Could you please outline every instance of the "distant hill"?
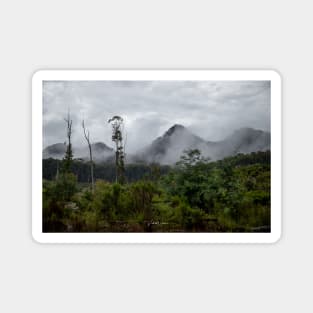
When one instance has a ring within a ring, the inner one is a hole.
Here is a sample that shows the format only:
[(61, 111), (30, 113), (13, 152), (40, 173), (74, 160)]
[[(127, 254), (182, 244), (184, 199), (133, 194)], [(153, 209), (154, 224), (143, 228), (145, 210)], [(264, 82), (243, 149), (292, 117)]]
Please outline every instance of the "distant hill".
[(46, 147), (43, 151), (43, 159), (53, 158), (56, 159), (62, 159), (64, 156), (66, 149), (66, 144), (61, 143), (57, 143)]
[[(114, 154), (115, 154), (113, 149), (105, 144), (101, 142), (97, 142), (97, 143), (92, 144), (92, 149), (94, 161), (104, 161), (110, 158), (113, 158)], [(89, 154), (88, 153), (87, 158), (89, 158)], [(86, 158), (86, 157), (87, 156), (83, 157)]]
[[(180, 158), (184, 150), (191, 149), (199, 149), (205, 157), (209, 158), (213, 161), (222, 159), (226, 157), (233, 156), (239, 153), (248, 154), (254, 152), (270, 150), (271, 144), (271, 133), (251, 128), (242, 128), (235, 131), (229, 136), (223, 140), (214, 142), (205, 140), (194, 134), (182, 125), (176, 124), (171, 127), (161, 136), (155, 139), (152, 143), (136, 153), (131, 155), (126, 152), (126, 163), (159, 163), (165, 165), (171, 165), (176, 163)], [(112, 148), (101, 142), (92, 144), (93, 158), (96, 163), (106, 162), (110, 163), (114, 163), (115, 158), (115, 154)], [(43, 159), (53, 158), (56, 159), (63, 159), (66, 149), (66, 144), (59, 143), (46, 147), (43, 151)], [(89, 153), (87, 145), (79, 148), (73, 147), (74, 158), (78, 159), (89, 160)]]
[(205, 150), (207, 145), (206, 141), (190, 132), (188, 129), (181, 125), (175, 124), (170, 128), (160, 137), (154, 140), (149, 146), (145, 148), (138, 154), (138, 158), (150, 163), (155, 162), (162, 164), (173, 164), (178, 161), (180, 156), (184, 150), (189, 149), (196, 149)]
[(162, 135), (155, 140), (138, 154), (138, 158), (146, 162), (156, 162), (162, 164), (173, 164), (179, 160), (184, 150), (189, 149), (199, 149), (202, 153), (202, 155), (211, 159), (212, 160), (216, 160), (242, 153), (246, 154), (253, 152), (270, 150), (270, 133), (250, 128), (241, 128), (225, 139), (217, 142), (207, 141), (195, 135), (184, 126), (175, 124)]
[[(93, 158), (95, 162), (100, 162), (105, 161), (110, 158), (113, 158), (114, 154), (114, 150), (112, 148), (101, 142), (97, 142), (90, 145), (92, 146)], [(63, 159), (66, 149), (66, 143), (57, 143), (46, 147), (43, 151), (43, 159), (53, 158), (54, 159)], [(73, 147), (74, 158), (77, 159), (89, 160), (89, 152), (87, 144), (86, 146), (77, 148)]]
[(271, 150), (271, 138), (270, 133), (259, 130), (257, 130), (250, 128), (242, 128), (237, 130), (231, 135), (224, 140), (219, 143), (218, 158), (223, 158), (229, 156), (235, 155), (239, 153), (248, 154), (253, 152)]

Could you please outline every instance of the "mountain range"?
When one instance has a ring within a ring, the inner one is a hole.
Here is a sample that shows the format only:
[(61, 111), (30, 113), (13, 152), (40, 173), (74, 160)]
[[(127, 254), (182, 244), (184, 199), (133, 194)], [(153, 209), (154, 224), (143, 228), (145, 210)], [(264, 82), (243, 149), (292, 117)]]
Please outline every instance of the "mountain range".
[[(175, 164), (180, 158), (184, 150), (191, 149), (199, 149), (205, 157), (215, 160), (221, 159), (241, 153), (245, 154), (253, 152), (270, 150), (271, 140), (270, 133), (264, 131), (251, 128), (242, 128), (237, 130), (232, 134), (223, 140), (214, 142), (212, 141), (207, 141), (200, 137), (194, 134), (187, 128), (179, 124), (175, 124), (170, 128), (161, 136), (157, 138), (149, 145), (145, 147), (133, 155), (127, 154), (127, 163), (150, 163), (154, 162), (162, 164)], [(110, 162), (114, 161), (114, 149), (101, 142), (92, 144), (93, 157), (95, 162)], [(62, 159), (66, 150), (66, 143), (59, 143), (46, 147), (43, 151), (43, 159), (49, 158)], [(88, 160), (89, 154), (87, 146), (82, 148), (73, 148), (73, 155), (77, 158)]]
[[(92, 148), (93, 158), (95, 162), (102, 162), (110, 158), (114, 155), (114, 151), (112, 148), (101, 142), (96, 142), (91, 145)], [(66, 143), (57, 143), (46, 147), (43, 151), (43, 159), (53, 158), (56, 159), (63, 159), (67, 147)], [(80, 148), (73, 147), (73, 154), (75, 158), (87, 160), (89, 159), (89, 151), (87, 146), (83, 147), (78, 147)]]

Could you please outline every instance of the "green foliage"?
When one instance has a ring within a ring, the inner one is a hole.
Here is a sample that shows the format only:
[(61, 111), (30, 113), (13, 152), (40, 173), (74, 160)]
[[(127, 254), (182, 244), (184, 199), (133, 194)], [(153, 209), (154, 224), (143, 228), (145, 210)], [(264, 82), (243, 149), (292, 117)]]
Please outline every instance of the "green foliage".
[(107, 183), (103, 181), (97, 181), (95, 187), (94, 197), (92, 203), (92, 207), (97, 213), (102, 215), (105, 219), (110, 220), (115, 217), (115, 202), (113, 196), (113, 189), (112, 184)]
[[(165, 165), (153, 164), (149, 165), (145, 164), (125, 164), (125, 182), (131, 183), (139, 180), (146, 179), (152, 180), (156, 182), (160, 177), (168, 173), (171, 167)], [(90, 172), (90, 163), (78, 159), (74, 159), (71, 166), (71, 170), (77, 177), (78, 182), (85, 183), (83, 182), (90, 183), (91, 179)], [(109, 163), (101, 163), (103, 164), (98, 164), (94, 167), (94, 171), (95, 179), (108, 181), (109, 182), (115, 182), (115, 164)], [(58, 164), (61, 160), (51, 159), (43, 159), (43, 178), (49, 180), (54, 180), (57, 173)]]
[(73, 154), (72, 147), (71, 143), (69, 143), (66, 150), (65, 155), (62, 161), (61, 170), (64, 173), (70, 173), (72, 170), (73, 158)]
[(71, 202), (71, 200), (74, 195), (76, 191), (76, 177), (72, 174), (65, 173), (60, 175), (57, 181), (53, 182), (43, 181), (43, 231), (51, 231), (55, 232), (60, 231), (65, 231), (67, 228), (66, 223), (63, 221), (68, 218), (71, 212), (74, 203)]
[(57, 180), (51, 181), (43, 180), (43, 230), (50, 232), (144, 232), (239, 232), (270, 231), (270, 206), (270, 152), (261, 152), (248, 155), (240, 155), (215, 162), (204, 159), (197, 150), (186, 151), (177, 165), (166, 174), (162, 173), (162, 168), (156, 164), (149, 167), (144, 178), (126, 184), (114, 183), (103, 180), (96, 180), (94, 193), (91, 192), (86, 183), (77, 183), (76, 175), (69, 173), (61, 173)]
[(77, 181), (77, 179), (75, 175), (71, 173), (61, 173), (58, 178), (56, 182), (55, 189), (55, 196), (60, 200), (66, 201), (70, 201), (74, 194), (76, 193), (77, 189), (76, 185)]
[(143, 213), (144, 219), (146, 221), (150, 221), (152, 218), (152, 203), (153, 195), (157, 193), (157, 190), (153, 183), (148, 181), (138, 181), (140, 182), (133, 183), (130, 187), (130, 191), (132, 207), (134, 211), (139, 213)]
[(189, 150), (185, 150), (182, 156), (181, 157), (179, 162), (177, 162), (177, 164), (178, 166), (186, 169), (190, 169), (192, 167), (201, 164), (199, 163), (204, 163), (208, 161), (208, 159), (203, 158), (201, 155), (201, 154), (200, 150), (196, 149), (191, 149)]
[[(239, 155), (216, 162), (209, 162), (201, 157), (197, 150), (188, 151), (182, 156), (181, 161), (177, 163), (177, 167), (170, 172), (167, 176), (163, 178), (163, 187), (172, 195), (177, 195), (187, 203), (194, 210), (198, 209), (205, 214), (215, 217), (220, 221), (221, 228), (233, 231), (247, 230), (261, 225), (270, 228), (270, 159), (269, 152), (248, 155)], [(190, 221), (196, 222), (189, 218), (186, 219)]]

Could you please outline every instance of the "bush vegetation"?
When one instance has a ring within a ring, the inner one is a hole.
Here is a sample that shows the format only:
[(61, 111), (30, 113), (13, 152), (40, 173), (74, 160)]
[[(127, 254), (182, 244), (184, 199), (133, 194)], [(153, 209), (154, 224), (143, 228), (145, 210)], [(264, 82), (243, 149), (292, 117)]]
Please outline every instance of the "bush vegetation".
[(88, 164), (81, 161), (74, 161), (71, 167), (71, 171), (64, 171), (55, 177), (58, 162), (65, 162), (51, 159), (44, 161), (43, 200), (43, 232), (50, 232), (269, 232), (271, 223), (270, 216), (270, 152), (259, 152), (246, 155), (240, 154), (215, 162), (211, 162), (203, 158), (198, 150), (189, 150), (183, 154), (180, 161), (173, 167), (155, 165), (126, 165), (126, 184), (113, 183), (114, 167), (108, 164), (99, 165), (95, 166), (95, 187), (93, 193), (88, 182)]

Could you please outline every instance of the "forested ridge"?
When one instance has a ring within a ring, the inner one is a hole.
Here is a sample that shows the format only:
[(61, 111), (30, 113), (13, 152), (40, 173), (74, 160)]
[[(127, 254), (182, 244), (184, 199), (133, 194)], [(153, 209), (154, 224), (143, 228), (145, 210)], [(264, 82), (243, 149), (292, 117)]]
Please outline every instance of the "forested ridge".
[(95, 185), (91, 187), (90, 163), (79, 160), (72, 160), (72, 156), (67, 152), (68, 156), (61, 161), (52, 159), (43, 160), (43, 232), (50, 232), (270, 232), (270, 151), (247, 154), (241, 154), (218, 161), (212, 162), (202, 157), (199, 149), (185, 151), (180, 160), (175, 166), (161, 166), (157, 164), (131, 164), (125, 165), (125, 181), (116, 182), (116, 165), (107, 163), (94, 165), (94, 173)]
[[(166, 165), (152, 164), (142, 164), (139, 163), (135, 164), (125, 164), (125, 174), (127, 182), (131, 182), (136, 181), (146, 176), (150, 176), (155, 166), (159, 168), (160, 174), (168, 173), (171, 167)], [(116, 178), (116, 171), (115, 164), (111, 162), (105, 162), (101, 163), (93, 164), (94, 170), (95, 179), (101, 179), (110, 182), (114, 182)], [(91, 182), (90, 166), (88, 162), (78, 159), (74, 159), (71, 166), (72, 173), (76, 176), (78, 183), (87, 183)], [(43, 178), (47, 180), (54, 180), (56, 177), (62, 166), (62, 161), (52, 158), (47, 159), (43, 159)]]

